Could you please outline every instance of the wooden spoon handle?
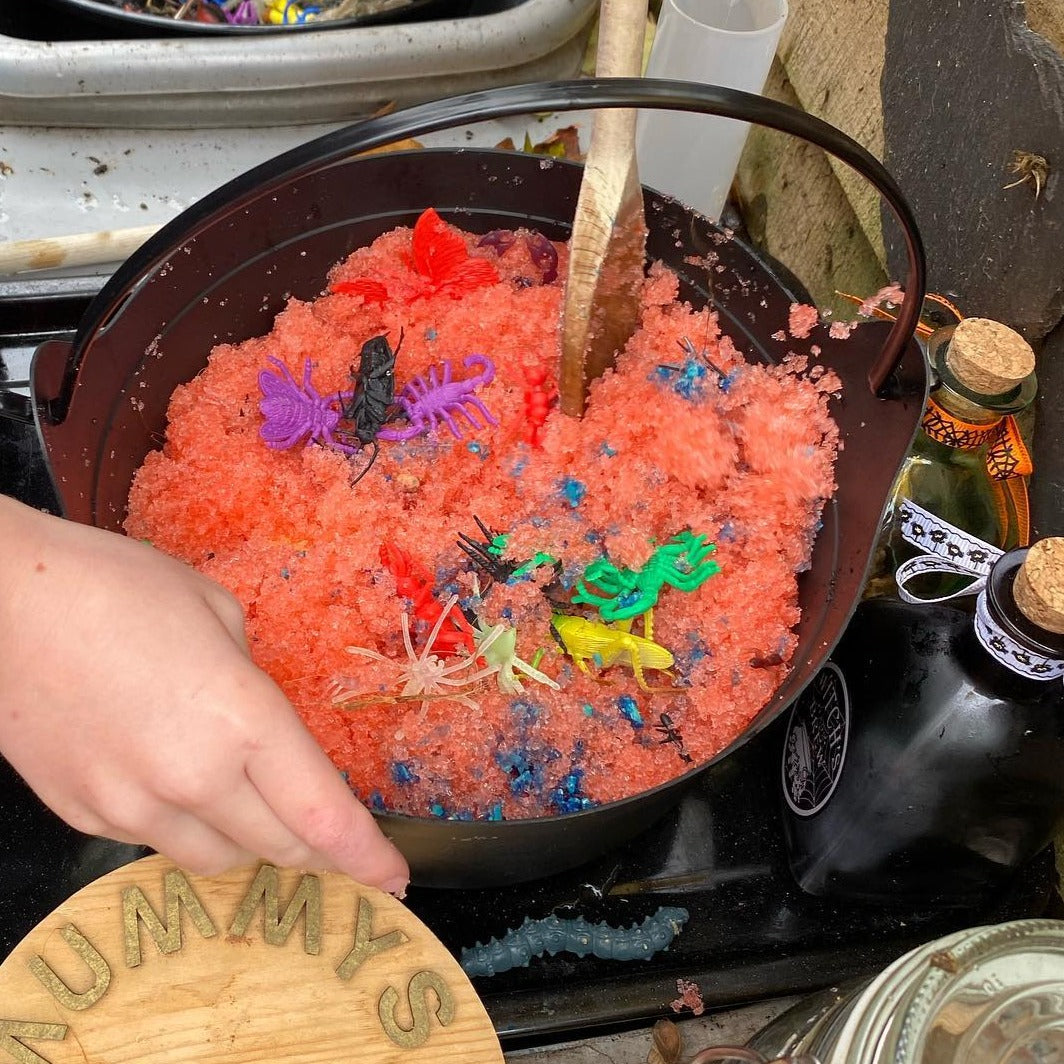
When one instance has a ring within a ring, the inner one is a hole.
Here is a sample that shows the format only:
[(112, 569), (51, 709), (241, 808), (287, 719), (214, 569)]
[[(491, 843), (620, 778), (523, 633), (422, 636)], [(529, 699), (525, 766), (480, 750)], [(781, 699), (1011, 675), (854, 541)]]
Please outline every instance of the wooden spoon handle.
[[(625, 344), (636, 327), (646, 234), (635, 149), (636, 110), (604, 107), (596, 112), (575, 216), (563, 313), (559, 391), (562, 412), (572, 416), (583, 416), (589, 383), (613, 364), (617, 350)], [(640, 76), (648, 3), (644, 0), (602, 0), (596, 70), (599, 77)]]

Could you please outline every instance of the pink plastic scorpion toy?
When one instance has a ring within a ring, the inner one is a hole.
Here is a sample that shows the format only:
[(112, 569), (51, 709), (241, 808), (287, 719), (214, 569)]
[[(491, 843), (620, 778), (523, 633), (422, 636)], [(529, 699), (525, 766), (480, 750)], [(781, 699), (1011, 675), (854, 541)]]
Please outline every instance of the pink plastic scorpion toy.
[(441, 420), (446, 424), (455, 438), (462, 439), (463, 435), (455, 418), (460, 413), (476, 430), (485, 427), (476, 418), (469, 408), (479, 412), (487, 424), (498, 425), (497, 421), (473, 393), (477, 387), (490, 383), (495, 375), (494, 363), (486, 356), (474, 353), (467, 356), (462, 363), (467, 368), (481, 367), (481, 373), (464, 380), (452, 381), (452, 367), (449, 359), (441, 362), (442, 376), (438, 376), (436, 365), (429, 368), (428, 379), (417, 375), (406, 383), (396, 400), (410, 423), (404, 428), (381, 428), (377, 439), (397, 441), (407, 440), (436, 428)]

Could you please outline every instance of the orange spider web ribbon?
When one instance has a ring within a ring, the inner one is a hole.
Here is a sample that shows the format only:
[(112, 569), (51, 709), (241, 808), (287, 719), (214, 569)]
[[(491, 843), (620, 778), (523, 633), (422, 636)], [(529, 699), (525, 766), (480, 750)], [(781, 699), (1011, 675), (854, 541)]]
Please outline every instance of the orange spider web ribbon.
[(930, 398), (922, 420), (922, 429), (932, 439), (946, 446), (967, 450), (973, 450), (987, 444), (986, 466), (992, 486), (1001, 527), (1007, 532), (1011, 524), (1015, 523), (1018, 546), (1028, 546), (1030, 535), (1030, 512), (1026, 478), (1033, 474), (1033, 462), (1013, 416), (1007, 415), (989, 423), (969, 423), (948, 411)]

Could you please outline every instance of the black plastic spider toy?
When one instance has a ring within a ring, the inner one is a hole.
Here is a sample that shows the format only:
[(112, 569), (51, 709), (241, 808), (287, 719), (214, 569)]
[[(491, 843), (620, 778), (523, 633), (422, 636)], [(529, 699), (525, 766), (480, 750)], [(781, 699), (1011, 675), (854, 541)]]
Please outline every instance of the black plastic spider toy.
[(551, 565), (555, 571), (556, 577), (542, 587), (543, 592), (556, 608), (572, 609), (569, 596), (558, 580), (562, 570), (562, 562), (544, 553), (537, 553), (533, 558), (523, 561), (510, 561), (503, 558), (508, 536), (493, 532), (476, 514), (473, 518), (485, 539), (477, 540), (463, 533), (459, 533), (458, 546), (470, 559), (474, 566), (483, 572), (494, 582), (506, 583), (516, 577), (521, 577), (540, 565)]

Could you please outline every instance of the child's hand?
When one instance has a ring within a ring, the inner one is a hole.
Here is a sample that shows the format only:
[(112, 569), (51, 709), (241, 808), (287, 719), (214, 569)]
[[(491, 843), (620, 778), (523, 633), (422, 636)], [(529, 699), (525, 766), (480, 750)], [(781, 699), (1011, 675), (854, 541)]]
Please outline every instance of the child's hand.
[(401, 894), (409, 877), (406, 862), (360, 805), (277, 686), (249, 658), (240, 606), (227, 591), (187, 566), (143, 544), (112, 533), (47, 516), (0, 495), (0, 657), (0, 750), (51, 809), (80, 831), (152, 847), (189, 871), (210, 875), (256, 858), (292, 868), (341, 870), (361, 882)]

